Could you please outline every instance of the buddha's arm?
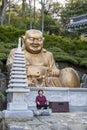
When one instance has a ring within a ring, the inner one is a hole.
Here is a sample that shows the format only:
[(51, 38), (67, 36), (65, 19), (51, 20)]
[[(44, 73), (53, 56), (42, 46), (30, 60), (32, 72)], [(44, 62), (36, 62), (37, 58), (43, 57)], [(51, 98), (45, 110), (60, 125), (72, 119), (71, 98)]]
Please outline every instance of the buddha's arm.
[(48, 56), (50, 70), (50, 75), (53, 76), (59, 76), (59, 74), (60, 70), (56, 67), (55, 62), (53, 56), (53, 54), (51, 53), (49, 53), (49, 58)]
[(14, 52), (15, 54), (16, 49), (12, 49), (10, 52), (9, 56), (8, 57), (6, 65), (7, 67), (8, 72), (10, 72), (11, 67), (13, 62), (14, 56)]

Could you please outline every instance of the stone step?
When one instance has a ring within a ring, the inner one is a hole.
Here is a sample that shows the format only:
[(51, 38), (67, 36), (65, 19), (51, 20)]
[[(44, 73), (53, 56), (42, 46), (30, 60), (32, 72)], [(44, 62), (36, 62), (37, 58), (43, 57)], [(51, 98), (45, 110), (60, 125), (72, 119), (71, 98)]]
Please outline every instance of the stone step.
[(14, 63), (17, 64), (25, 64), (25, 61), (15, 60), (14, 59), (13, 65)]
[(20, 57), (19, 59), (19, 57), (15, 57), (14, 60), (21, 60), (22, 61), (26, 59)]
[(22, 83), (17, 84), (19, 83), (11, 83), (7, 86), (10, 87), (24, 87), (24, 88), (28, 87), (27, 83), (24, 84)]
[(15, 67), (24, 67), (25, 69), (25, 64), (15, 64), (15, 62), (12, 66), (12, 68)]
[(26, 71), (26, 68), (22, 68), (17, 67), (13, 68), (12, 67), (11, 71)]
[[(23, 88), (24, 87), (20, 88), (21, 87), (17, 88), (15, 87), (13, 88), (9, 88), (5, 91), (8, 92), (14, 92), (15, 94), (18, 93), (29, 93), (30, 92), (29, 87)], [(25, 99), (24, 97), (24, 100), (26, 103)]]
[(14, 74), (19, 75), (26, 75), (26, 71), (13, 71), (9, 74), (12, 75), (16, 75)]
[(26, 79), (27, 78), (26, 75), (11, 75), (10, 78), (11, 80), (11, 78), (18, 79)]
[(11, 83), (27, 83), (27, 79), (12, 79), (8, 82)]
[(15, 81), (17, 82), (13, 81), (9, 81), (9, 84), (27, 84), (27, 82)]
[(24, 57), (24, 55), (22, 54), (15, 54), (15, 57)]
[(20, 52), (15, 52), (15, 55), (24, 55), (24, 52), (22, 51), (18, 51)]
[(24, 57), (24, 53), (22, 52), (15, 52), (15, 55), (23, 55)]
[(17, 54), (13, 57), (19, 57), (24, 58), (24, 55), (19, 55)]

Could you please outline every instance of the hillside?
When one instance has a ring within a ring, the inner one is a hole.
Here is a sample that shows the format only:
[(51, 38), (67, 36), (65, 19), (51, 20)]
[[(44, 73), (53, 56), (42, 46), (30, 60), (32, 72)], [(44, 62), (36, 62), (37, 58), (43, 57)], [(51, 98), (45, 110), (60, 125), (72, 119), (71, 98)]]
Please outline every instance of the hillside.
[[(85, 73), (87, 73), (87, 41), (84, 41), (80, 39), (74, 38), (75, 39), (71, 39), (67, 37), (58, 36), (54, 35), (50, 35), (44, 34), (45, 40), (44, 44), (44, 48), (45, 48), (53, 53), (55, 61), (61, 63), (61, 62), (66, 63), (66, 62), (78, 67), (78, 68), (80, 67), (84, 69), (85, 69)], [(9, 53), (11, 49), (17, 47), (18, 41), (18, 37), (23, 35), (25, 34), (25, 30), (21, 30), (16, 28), (10, 27), (6, 27), (0, 26), (0, 66), (2, 66), (6, 61)]]

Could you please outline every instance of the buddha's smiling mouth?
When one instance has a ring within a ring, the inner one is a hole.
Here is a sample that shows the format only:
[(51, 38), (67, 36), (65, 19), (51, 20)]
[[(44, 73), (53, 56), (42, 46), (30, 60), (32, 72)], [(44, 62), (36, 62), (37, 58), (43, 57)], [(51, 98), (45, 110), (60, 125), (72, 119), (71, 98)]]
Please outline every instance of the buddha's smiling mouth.
[(40, 46), (38, 45), (34, 45), (31, 47), (35, 47), (36, 48)]

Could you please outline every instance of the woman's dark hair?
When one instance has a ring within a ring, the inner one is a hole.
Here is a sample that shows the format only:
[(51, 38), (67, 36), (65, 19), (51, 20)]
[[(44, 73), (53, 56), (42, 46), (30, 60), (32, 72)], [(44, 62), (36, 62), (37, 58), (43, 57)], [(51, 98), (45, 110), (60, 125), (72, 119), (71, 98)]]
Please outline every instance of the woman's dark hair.
[(40, 91), (43, 93), (43, 90), (38, 90), (38, 95)]

